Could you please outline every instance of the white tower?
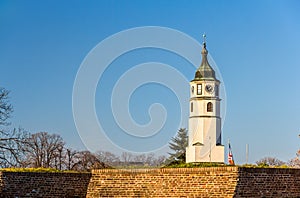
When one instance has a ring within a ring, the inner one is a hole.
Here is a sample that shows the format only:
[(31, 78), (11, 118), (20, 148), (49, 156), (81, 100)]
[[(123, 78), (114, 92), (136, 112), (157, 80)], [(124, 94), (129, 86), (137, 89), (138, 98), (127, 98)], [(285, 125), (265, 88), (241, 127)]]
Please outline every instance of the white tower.
[(224, 163), (224, 147), (221, 143), (221, 127), (220, 106), (219, 89), (220, 81), (216, 79), (215, 72), (210, 65), (207, 59), (208, 50), (206, 49), (205, 34), (202, 52), (202, 61), (200, 66), (195, 73), (195, 78), (190, 83), (190, 107), (189, 126), (188, 135), (189, 133), (188, 146), (186, 149), (186, 162), (213, 162)]

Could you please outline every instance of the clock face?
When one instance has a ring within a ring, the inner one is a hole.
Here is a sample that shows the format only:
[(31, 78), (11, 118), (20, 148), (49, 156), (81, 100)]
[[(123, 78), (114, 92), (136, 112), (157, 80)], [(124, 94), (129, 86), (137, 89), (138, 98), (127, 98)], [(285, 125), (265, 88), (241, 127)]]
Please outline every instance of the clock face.
[(214, 88), (213, 87), (212, 85), (208, 84), (208, 86), (207, 84), (205, 88), (207, 92), (212, 93)]

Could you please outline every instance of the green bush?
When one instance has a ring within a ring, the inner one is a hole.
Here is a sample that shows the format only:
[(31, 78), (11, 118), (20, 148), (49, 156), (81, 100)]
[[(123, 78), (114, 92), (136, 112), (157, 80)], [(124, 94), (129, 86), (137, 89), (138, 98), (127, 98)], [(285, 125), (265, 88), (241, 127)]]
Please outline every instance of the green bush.
[(237, 167), (248, 168), (291, 168), (291, 167), (285, 164), (284, 165), (276, 166), (271, 166), (265, 163), (261, 163), (257, 165), (253, 164), (246, 164), (240, 165)]

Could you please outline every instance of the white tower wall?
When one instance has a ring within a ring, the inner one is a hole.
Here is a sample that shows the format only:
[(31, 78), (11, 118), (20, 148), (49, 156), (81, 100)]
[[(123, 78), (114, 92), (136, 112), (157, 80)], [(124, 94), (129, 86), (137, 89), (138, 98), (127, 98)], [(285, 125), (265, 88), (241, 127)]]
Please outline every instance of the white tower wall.
[(188, 141), (188, 146), (186, 150), (186, 162), (215, 162), (224, 163), (224, 147), (221, 143), (221, 124), (220, 109), (219, 86), (220, 82), (215, 78), (215, 74), (213, 70), (210, 66), (207, 60), (207, 52), (205, 42), (202, 52), (202, 62), (195, 75), (195, 79), (190, 82), (190, 108), (189, 127), (188, 131), (189, 135)]

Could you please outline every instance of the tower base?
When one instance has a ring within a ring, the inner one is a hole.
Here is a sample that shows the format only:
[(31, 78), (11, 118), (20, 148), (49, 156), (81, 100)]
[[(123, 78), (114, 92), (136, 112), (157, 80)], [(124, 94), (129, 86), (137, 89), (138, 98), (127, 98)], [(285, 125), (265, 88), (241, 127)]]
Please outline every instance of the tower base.
[(210, 148), (205, 147), (204, 145), (197, 145), (193, 146), (188, 146), (186, 149), (186, 163), (197, 162), (212, 162), (223, 163), (225, 162), (224, 157), (224, 147), (223, 145), (219, 145), (213, 146)]

